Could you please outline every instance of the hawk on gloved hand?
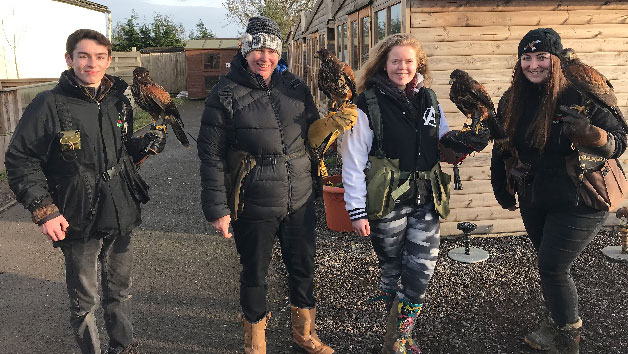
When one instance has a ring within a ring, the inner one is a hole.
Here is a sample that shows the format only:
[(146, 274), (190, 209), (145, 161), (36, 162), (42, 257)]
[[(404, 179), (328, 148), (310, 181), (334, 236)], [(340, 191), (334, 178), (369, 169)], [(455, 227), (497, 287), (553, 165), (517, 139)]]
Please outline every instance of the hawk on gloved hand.
[[(583, 95), (598, 104), (612, 112), (621, 122), (626, 132), (628, 133), (628, 127), (625, 122), (623, 115), (617, 105), (617, 99), (612, 85), (606, 77), (594, 68), (582, 62), (577, 56), (575, 52), (572, 48), (566, 48), (561, 54), (560, 58), (563, 74), (570, 84)], [(585, 107), (574, 107), (583, 113)]]
[[(149, 113), (153, 119), (155, 126), (160, 118), (163, 118), (163, 122), (170, 124), (176, 137), (184, 147), (189, 147), (189, 142), (183, 129), (184, 125), (179, 112), (174, 102), (164, 88), (152, 80), (147, 69), (142, 67), (137, 67), (133, 72), (133, 83), (130, 88), (135, 101), (139, 107)], [(165, 132), (165, 124), (157, 128)]]
[(332, 53), (328, 50), (323, 48), (317, 51), (316, 55), (320, 59), (321, 63), (318, 75), (318, 87), (326, 96), (331, 102), (331, 110), (335, 110), (339, 107), (348, 102), (353, 102), (356, 96), (356, 84), (354, 72), (349, 65), (341, 61)]
[(466, 72), (456, 68), (450, 75), (450, 99), (456, 106), (467, 118), (461, 131), (473, 131), (477, 133), (482, 125), (485, 125), (489, 130), (492, 139), (502, 139), (507, 138), (502, 126), (496, 120), (496, 115), (494, 105), (490, 96), (486, 89), (482, 84), (475, 80)]

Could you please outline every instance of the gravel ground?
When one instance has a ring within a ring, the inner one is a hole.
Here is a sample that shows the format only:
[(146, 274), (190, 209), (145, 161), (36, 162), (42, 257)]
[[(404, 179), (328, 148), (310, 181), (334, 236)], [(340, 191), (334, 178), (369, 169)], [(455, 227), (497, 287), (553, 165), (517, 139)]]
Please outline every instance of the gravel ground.
[[(239, 267), (233, 241), (219, 239), (203, 220), (198, 203), (198, 164), (194, 151), (171, 145), (159, 160), (148, 161), (143, 174), (151, 184), (151, 201), (144, 209), (144, 222), (136, 232), (136, 252), (134, 290), (135, 325), (142, 353), (169, 354), (205, 353), (233, 354), (242, 352), (242, 329), (235, 317), (239, 311), (237, 289)], [(491, 257), (483, 263), (470, 265), (454, 262), (447, 257), (448, 250), (462, 245), (461, 240), (443, 239), (436, 271), (414, 334), (424, 354), (478, 354), (537, 353), (524, 345), (522, 338), (543, 318), (535, 259), (530, 243), (522, 236), (473, 238), (472, 244), (489, 252)], [(67, 299), (63, 283), (63, 258), (36, 231), (20, 205), (2, 213), (0, 223), (6, 232), (0, 233), (0, 338), (0, 354), (77, 353), (66, 318)], [(340, 354), (371, 353), (380, 349), (385, 315), (382, 303), (370, 303), (368, 299), (378, 294), (379, 269), (368, 238), (360, 238), (351, 233), (338, 233), (326, 229), (322, 201), (317, 200), (317, 210), (319, 214), (317, 264), (315, 283), (318, 306), (317, 321), (319, 336)], [(584, 329), (581, 354), (628, 354), (628, 263), (611, 263), (599, 252), (605, 245), (619, 245), (619, 240), (608, 230), (602, 230), (574, 265), (573, 273), (579, 290)], [(269, 308), (273, 314), (267, 333), (268, 354), (290, 353), (290, 326), (285, 271), (276, 248), (269, 276)], [(202, 101), (191, 101), (180, 107), (188, 128), (195, 136), (202, 107)], [(0, 209), (13, 198), (4, 181), (0, 181)]]
[(9, 188), (6, 180), (0, 180), (0, 209), (7, 205), (13, 203), (15, 199), (13, 194)]
[[(450, 238), (442, 240), (436, 272), (428, 289), (426, 301), (414, 334), (424, 354), (447, 353), (538, 353), (524, 345), (523, 338), (545, 316), (540, 299), (539, 277), (535, 265), (536, 259), (530, 243), (525, 236), (508, 236), (504, 237), (478, 237), (472, 239), (472, 246), (482, 248), (490, 253), (490, 258), (482, 263), (471, 265), (455, 262), (446, 255), (449, 250), (462, 245), (462, 241)], [(338, 353), (377, 353), (384, 333), (385, 310), (382, 303), (372, 303), (367, 300), (378, 294), (379, 271), (376, 258), (368, 238), (358, 238), (355, 234), (334, 232), (327, 229), (322, 215), (318, 225), (316, 292), (318, 303), (318, 331), (321, 338), (332, 345)], [(619, 241), (610, 230), (602, 230), (574, 265), (573, 272), (578, 288), (584, 327), (581, 353), (628, 353), (628, 264), (608, 261), (599, 250), (608, 245), (618, 245)], [(276, 287), (274, 299), (286, 298), (285, 271), (276, 248), (271, 275), (271, 282), (282, 286)], [(289, 313), (280, 307), (269, 325), (269, 332), (284, 332), (289, 325)], [(317, 203), (319, 214), (325, 213), (321, 203)]]

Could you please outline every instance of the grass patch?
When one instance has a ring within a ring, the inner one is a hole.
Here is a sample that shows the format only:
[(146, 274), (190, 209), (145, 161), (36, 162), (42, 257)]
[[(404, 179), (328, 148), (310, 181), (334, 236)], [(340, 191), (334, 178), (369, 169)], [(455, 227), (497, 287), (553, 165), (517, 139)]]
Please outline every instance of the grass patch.
[(133, 113), (134, 123), (134, 132), (138, 131), (139, 130), (152, 123), (153, 122), (152, 118), (150, 114), (138, 107), (138, 108), (134, 109)]
[(4, 172), (0, 172), (0, 181), (6, 181), (8, 178), (7, 172), (5, 170)]
[[(153, 123), (152, 117), (145, 111), (138, 107), (133, 110), (134, 124), (134, 132), (135, 132)], [(172, 99), (176, 106), (180, 105), (187, 100), (183, 98), (176, 98), (176, 97)]]

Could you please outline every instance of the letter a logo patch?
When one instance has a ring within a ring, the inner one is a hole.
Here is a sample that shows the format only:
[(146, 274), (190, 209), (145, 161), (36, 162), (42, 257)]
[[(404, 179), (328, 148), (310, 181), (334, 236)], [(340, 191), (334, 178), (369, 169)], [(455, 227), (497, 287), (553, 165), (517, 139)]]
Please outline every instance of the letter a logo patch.
[(424, 125), (429, 126), (436, 127), (435, 111), (433, 107), (429, 107), (425, 112), (423, 117), (424, 123)]

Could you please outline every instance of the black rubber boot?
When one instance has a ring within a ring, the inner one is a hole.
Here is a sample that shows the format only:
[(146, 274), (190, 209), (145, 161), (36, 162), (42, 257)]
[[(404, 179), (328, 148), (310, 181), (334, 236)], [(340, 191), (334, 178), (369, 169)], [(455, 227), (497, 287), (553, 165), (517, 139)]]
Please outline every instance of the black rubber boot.
[(550, 354), (579, 354), (580, 341), (581, 337), (582, 325), (582, 321), (580, 318), (577, 323), (569, 324), (559, 329), (558, 330), (558, 334), (554, 345), (549, 351)]
[(541, 322), (540, 326), (537, 330), (526, 335), (524, 339), (527, 344), (531, 347), (537, 350), (546, 351), (550, 349), (553, 345), (555, 341), (558, 334), (558, 327), (549, 315), (543, 322)]

